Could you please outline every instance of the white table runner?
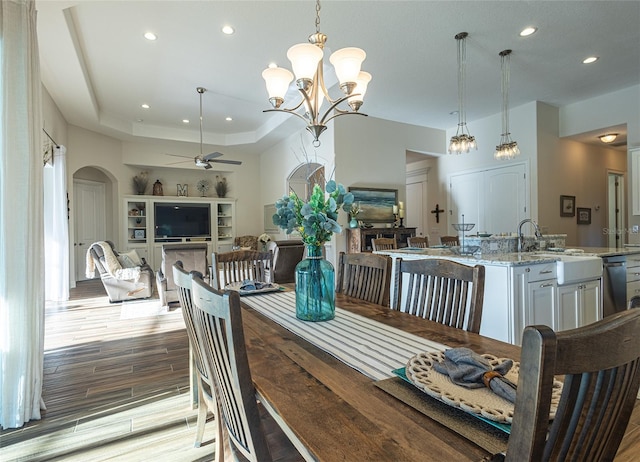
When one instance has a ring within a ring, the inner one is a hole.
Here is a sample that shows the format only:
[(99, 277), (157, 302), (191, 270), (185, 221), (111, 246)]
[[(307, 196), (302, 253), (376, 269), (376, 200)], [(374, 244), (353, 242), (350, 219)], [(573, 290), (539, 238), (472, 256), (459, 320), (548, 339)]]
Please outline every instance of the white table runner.
[(268, 294), (243, 297), (243, 303), (314, 345), (320, 348), (361, 373), (375, 380), (385, 379), (394, 376), (392, 370), (403, 367), (410, 358), (420, 351), (444, 350), (447, 346), (417, 336), (336, 307), (336, 315), (334, 320), (322, 322), (301, 321), (295, 317), (295, 292), (277, 292)]

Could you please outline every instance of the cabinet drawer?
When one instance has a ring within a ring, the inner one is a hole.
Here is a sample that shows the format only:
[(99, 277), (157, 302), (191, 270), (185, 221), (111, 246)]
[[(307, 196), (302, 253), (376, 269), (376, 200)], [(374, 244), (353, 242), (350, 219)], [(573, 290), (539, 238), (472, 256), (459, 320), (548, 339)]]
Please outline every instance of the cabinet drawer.
[(640, 281), (640, 266), (638, 267), (627, 267), (626, 272), (626, 281), (629, 282)]
[(639, 272), (640, 270), (640, 255), (628, 255), (626, 258), (626, 267), (629, 268), (636, 268)]
[(627, 304), (633, 297), (637, 296), (640, 296), (640, 280), (636, 281), (630, 282), (627, 283)]
[(528, 274), (528, 281), (533, 282), (557, 278), (556, 263), (546, 263), (548, 264), (533, 265), (527, 268)]

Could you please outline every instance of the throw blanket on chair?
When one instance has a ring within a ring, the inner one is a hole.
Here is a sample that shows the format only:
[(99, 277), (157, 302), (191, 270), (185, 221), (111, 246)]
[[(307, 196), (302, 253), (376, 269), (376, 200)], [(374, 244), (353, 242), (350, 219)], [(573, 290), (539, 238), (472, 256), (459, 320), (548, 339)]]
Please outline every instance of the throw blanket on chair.
[[(138, 281), (140, 274), (140, 267), (128, 268), (123, 268), (118, 260), (111, 247), (110, 244), (104, 241), (100, 241), (93, 244), (101, 247), (104, 255), (104, 260), (103, 264), (107, 272), (113, 277), (119, 280), (131, 280)], [(91, 245), (86, 254), (86, 277), (93, 278), (95, 271), (95, 263), (90, 252)]]

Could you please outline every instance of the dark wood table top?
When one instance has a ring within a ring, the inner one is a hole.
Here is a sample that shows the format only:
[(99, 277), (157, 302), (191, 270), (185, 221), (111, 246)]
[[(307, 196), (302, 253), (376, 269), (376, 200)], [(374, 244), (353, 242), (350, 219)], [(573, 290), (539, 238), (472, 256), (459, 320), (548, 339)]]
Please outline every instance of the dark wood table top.
[[(453, 431), (434, 421), (375, 386), (374, 381), (248, 307), (244, 305), (243, 318), (251, 371), (257, 391), (264, 396), (302, 443), (321, 461), (423, 461), (435, 460), (476, 461), (487, 455), (486, 451)], [(520, 356), (519, 347), (395, 311), (385, 307), (338, 295), (336, 301), (338, 307), (425, 338), (453, 347), (465, 346), (479, 352), (489, 352), (518, 360)]]

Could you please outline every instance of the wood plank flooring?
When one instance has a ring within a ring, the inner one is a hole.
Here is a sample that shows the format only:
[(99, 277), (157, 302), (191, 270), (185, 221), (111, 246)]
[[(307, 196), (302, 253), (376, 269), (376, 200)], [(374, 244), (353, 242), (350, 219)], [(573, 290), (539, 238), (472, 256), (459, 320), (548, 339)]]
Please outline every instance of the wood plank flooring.
[[(174, 310), (164, 314), (154, 314), (148, 310), (148, 303), (134, 304), (110, 304), (99, 280), (81, 282), (71, 293), (71, 301), (59, 304), (49, 303), (46, 308), (46, 324), (43, 398), (47, 407), (40, 421), (33, 421), (18, 429), (3, 430), (0, 434), (0, 460), (4, 462), (23, 461), (125, 461), (186, 462), (212, 460), (215, 425), (212, 421), (206, 426), (203, 446), (194, 449), (196, 411), (191, 409), (188, 391), (188, 342), (180, 310)], [(635, 410), (615, 462), (632, 462), (640, 459), (640, 405), (636, 404)], [(145, 316), (135, 317), (137, 307)]]
[(190, 406), (188, 374), (188, 342), (180, 309), (166, 313), (136, 317), (136, 308), (148, 313), (149, 302), (110, 305), (100, 280), (81, 282), (72, 292), (71, 301), (61, 304), (47, 303), (46, 322), (43, 399), (47, 408), (40, 421), (31, 421), (21, 429), (5, 430), (0, 433), (0, 460), (7, 461), (182, 461), (186, 462), (212, 460), (215, 423), (210, 421), (205, 428), (203, 446), (194, 449), (196, 413)]

